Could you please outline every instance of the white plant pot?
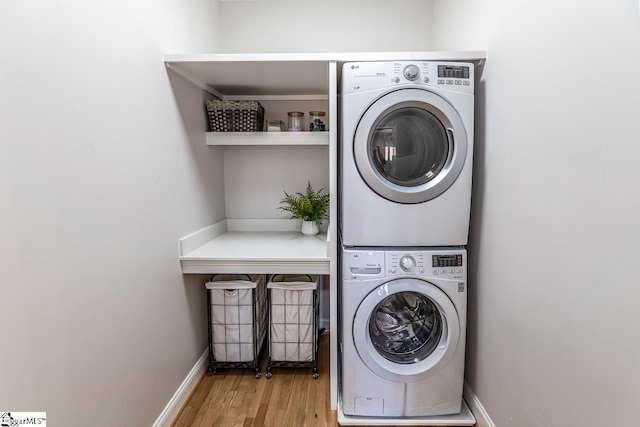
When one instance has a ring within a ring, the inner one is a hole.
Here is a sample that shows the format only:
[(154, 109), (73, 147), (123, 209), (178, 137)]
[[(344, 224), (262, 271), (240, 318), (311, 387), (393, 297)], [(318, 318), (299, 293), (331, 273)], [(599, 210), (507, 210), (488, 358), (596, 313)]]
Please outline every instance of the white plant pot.
[(301, 230), (302, 234), (311, 236), (314, 235), (318, 234), (319, 230), (318, 226), (315, 222), (311, 221), (303, 221)]

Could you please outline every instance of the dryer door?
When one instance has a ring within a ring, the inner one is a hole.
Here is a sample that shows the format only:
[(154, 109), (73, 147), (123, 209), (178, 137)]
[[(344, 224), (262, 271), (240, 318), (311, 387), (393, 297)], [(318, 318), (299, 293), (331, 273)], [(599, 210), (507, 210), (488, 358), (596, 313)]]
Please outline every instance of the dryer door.
[(457, 349), (460, 336), (460, 325), (457, 311), (448, 296), (439, 288), (431, 283), (416, 279), (397, 279), (381, 285), (366, 296), (356, 311), (353, 324), (353, 338), (356, 349), (361, 359), (373, 373), (391, 381), (408, 383), (421, 381), (443, 368), (450, 360)]
[(467, 153), (467, 135), (462, 121), (458, 114), (448, 101), (436, 94), (427, 90), (415, 89), (400, 89), (385, 95), (374, 102), (365, 112), (356, 129), (353, 145), (355, 161), (360, 174), (369, 187), (379, 195), (396, 203), (413, 204), (428, 201), (442, 194), (455, 182), (461, 171), (465, 162)]

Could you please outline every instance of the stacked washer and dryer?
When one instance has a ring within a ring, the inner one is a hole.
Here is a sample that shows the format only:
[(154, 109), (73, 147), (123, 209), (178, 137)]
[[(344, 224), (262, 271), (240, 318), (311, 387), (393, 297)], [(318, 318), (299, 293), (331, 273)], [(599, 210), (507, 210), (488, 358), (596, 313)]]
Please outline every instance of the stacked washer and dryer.
[(461, 62), (396, 61), (347, 63), (342, 68), (340, 105), (341, 125), (340, 137), (339, 218), (341, 278), (339, 296), (340, 412), (342, 425), (350, 417), (357, 421), (352, 424), (409, 421), (413, 424), (429, 424), (428, 417), (461, 413), (463, 393), (467, 299), (467, 256), (465, 246), (468, 240), (471, 194), (474, 110), (474, 64)]

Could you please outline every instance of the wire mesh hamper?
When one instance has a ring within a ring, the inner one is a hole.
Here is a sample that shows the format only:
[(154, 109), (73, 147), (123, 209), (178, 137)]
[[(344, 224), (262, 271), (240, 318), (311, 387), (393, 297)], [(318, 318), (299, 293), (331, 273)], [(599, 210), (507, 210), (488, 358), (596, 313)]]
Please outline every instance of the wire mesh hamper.
[(265, 341), (267, 314), (265, 280), (265, 275), (223, 275), (219, 274), (211, 277), (210, 281), (205, 284), (207, 290), (209, 330), (209, 373), (215, 374), (218, 368), (250, 368), (254, 369), (256, 379), (261, 377), (260, 361)]
[(299, 275), (272, 275), (267, 285), (269, 305), (269, 337), (268, 341), (269, 357), (267, 367), (266, 378), (272, 377), (272, 367), (292, 367), (297, 368), (312, 367), (314, 380), (319, 377), (317, 363), (318, 357), (319, 337), (323, 331), (318, 329), (319, 310), (318, 289), (319, 276)]
[(206, 100), (206, 106), (211, 132), (243, 132), (262, 131), (264, 123), (264, 107), (257, 101), (230, 101)]

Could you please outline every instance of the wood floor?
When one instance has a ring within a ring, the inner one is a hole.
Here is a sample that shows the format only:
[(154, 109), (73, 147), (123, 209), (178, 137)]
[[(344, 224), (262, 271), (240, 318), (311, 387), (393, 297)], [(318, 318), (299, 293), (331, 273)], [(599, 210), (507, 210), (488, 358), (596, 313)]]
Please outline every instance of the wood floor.
[(266, 356), (263, 361), (262, 378), (256, 380), (252, 369), (227, 370), (221, 369), (214, 376), (205, 374), (173, 424), (174, 427), (183, 426), (256, 427), (260, 426), (287, 427), (315, 426), (319, 427), (338, 426), (337, 412), (330, 409), (329, 340), (329, 334), (321, 336), (319, 352), (319, 366), (320, 378), (313, 380), (311, 369), (273, 368), (273, 377), (267, 380), (265, 376)]

